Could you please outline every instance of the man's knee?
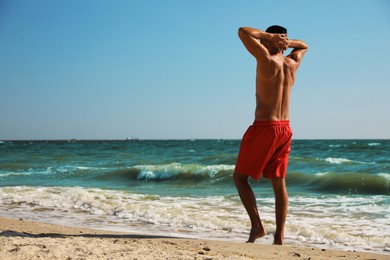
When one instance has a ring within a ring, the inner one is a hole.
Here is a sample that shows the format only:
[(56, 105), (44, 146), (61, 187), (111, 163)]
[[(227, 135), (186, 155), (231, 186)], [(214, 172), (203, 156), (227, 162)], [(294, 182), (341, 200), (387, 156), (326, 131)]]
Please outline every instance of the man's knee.
[(274, 190), (278, 190), (285, 187), (285, 178), (272, 178), (272, 183)]

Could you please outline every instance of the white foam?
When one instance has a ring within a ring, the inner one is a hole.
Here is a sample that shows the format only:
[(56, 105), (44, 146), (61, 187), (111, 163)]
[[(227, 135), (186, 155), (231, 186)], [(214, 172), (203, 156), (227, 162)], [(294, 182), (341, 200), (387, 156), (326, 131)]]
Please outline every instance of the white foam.
[(332, 245), (332, 247), (343, 249), (352, 248), (364, 250), (368, 248), (379, 251), (383, 250), (385, 246), (390, 240), (388, 236), (390, 229), (388, 222), (388, 213), (385, 213), (390, 210), (389, 203), (389, 199), (385, 196), (350, 197), (344, 196), (324, 197), (296, 197), (290, 198), (290, 207), (286, 234), (290, 234), (290, 238), (311, 243), (318, 244)]
[(103, 170), (108, 168), (97, 167), (81, 166), (70, 166), (68, 167), (72, 169), (83, 170)]
[(33, 173), (31, 172), (6, 172), (4, 173), (0, 173), (0, 178), (4, 178), (12, 176), (20, 176), (25, 175), (23, 176), (30, 175)]
[(378, 176), (383, 177), (388, 181), (390, 181), (390, 174), (388, 173), (379, 173)]
[(317, 176), (321, 177), (326, 175), (330, 173), (328, 172), (319, 172), (314, 175)]
[[(250, 227), (247, 214), (243, 208), (238, 196), (178, 197), (143, 194), (135, 194), (124, 191), (93, 189), (87, 189), (79, 187), (0, 187), (0, 216), (17, 217), (60, 224), (110, 229), (149, 234), (160, 233), (194, 237), (244, 241), (247, 237)], [(289, 210), (286, 228), (286, 242), (294, 244), (303, 241), (308, 244), (343, 249), (365, 250), (369, 248), (375, 251), (383, 251), (390, 243), (390, 227), (388, 223), (390, 208), (390, 198), (386, 196), (291, 196), (289, 200)], [(275, 230), (274, 207), (274, 197), (259, 197), (257, 201), (261, 216), (270, 235), (265, 239), (272, 239), (272, 234)]]
[(139, 179), (166, 179), (181, 173), (203, 174), (207, 174), (212, 177), (219, 172), (229, 170), (234, 170), (235, 165), (204, 165), (192, 164), (170, 163), (172, 164), (150, 165), (137, 165), (132, 167), (140, 170), (140, 174), (136, 177)]
[(324, 159), (325, 161), (331, 163), (331, 164), (335, 164), (350, 163), (354, 161), (344, 158), (335, 158), (329, 157)]

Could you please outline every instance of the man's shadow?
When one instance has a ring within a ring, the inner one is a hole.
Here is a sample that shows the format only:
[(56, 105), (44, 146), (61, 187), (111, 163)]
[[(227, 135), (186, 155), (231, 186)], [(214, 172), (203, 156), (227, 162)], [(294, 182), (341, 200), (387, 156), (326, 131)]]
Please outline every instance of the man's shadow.
[(174, 239), (175, 237), (164, 236), (158, 235), (144, 235), (122, 234), (86, 234), (82, 233), (78, 234), (69, 234), (49, 233), (33, 234), (24, 232), (20, 232), (11, 230), (6, 230), (0, 233), (0, 237), (15, 237), (38, 238), (43, 238), (47, 237), (52, 238), (57, 238), (76, 237), (99, 238), (115, 238), (120, 239), (118, 238), (137, 239), (148, 239), (167, 238)]

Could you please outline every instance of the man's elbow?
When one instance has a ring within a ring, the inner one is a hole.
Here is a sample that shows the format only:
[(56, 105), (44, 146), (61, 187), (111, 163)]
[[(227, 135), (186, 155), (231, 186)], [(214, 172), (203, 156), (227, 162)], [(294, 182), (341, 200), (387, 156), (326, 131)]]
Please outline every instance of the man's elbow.
[(297, 44), (298, 45), (294, 46), (294, 49), (301, 50), (305, 50), (306, 52), (309, 48), (309, 47), (306, 43), (301, 40), (299, 40), (298, 39)]
[(309, 47), (303, 40), (302, 42), (302, 46), (303, 44), (302, 48), (305, 49), (309, 49)]
[(240, 27), (238, 30), (238, 34), (239, 38), (241, 38), (245, 35), (247, 34), (247, 30), (246, 32), (245, 27)]
[(243, 34), (244, 32), (244, 28), (242, 27), (241, 26), (238, 30), (238, 34), (239, 36)]

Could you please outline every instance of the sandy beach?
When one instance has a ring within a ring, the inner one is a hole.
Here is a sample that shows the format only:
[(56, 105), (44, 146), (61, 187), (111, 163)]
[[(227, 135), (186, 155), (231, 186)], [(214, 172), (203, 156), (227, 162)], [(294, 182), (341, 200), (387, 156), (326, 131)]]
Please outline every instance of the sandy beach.
[(223, 241), (200, 240), (170, 237), (139, 235), (73, 227), (69, 227), (15, 219), (0, 218), (0, 259), (132, 259), (367, 259), (390, 259), (390, 255), (332, 250), (302, 246), (302, 247), (286, 245), (282, 246), (238, 243)]

